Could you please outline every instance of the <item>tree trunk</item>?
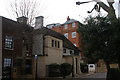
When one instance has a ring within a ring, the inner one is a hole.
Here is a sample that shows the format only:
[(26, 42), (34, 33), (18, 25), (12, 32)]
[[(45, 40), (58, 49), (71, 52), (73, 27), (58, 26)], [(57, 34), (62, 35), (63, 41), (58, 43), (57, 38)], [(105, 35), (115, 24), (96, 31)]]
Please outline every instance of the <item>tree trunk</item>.
[(118, 66), (120, 70), (120, 59), (118, 59)]
[(107, 73), (106, 80), (109, 80), (109, 77), (110, 73), (109, 75), (110, 67), (110, 63), (109, 62), (105, 62), (107, 70)]
[(105, 62), (107, 70), (108, 72), (110, 68), (110, 66), (109, 62)]
[(119, 66), (119, 70), (120, 68), (120, 62), (118, 64)]

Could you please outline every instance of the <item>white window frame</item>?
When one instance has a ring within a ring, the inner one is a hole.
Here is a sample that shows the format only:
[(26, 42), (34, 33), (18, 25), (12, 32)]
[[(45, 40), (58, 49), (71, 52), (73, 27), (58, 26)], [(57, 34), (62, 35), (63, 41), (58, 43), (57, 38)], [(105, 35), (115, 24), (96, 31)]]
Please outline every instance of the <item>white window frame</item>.
[(4, 58), (4, 67), (10, 67), (12, 64), (12, 59), (10, 58)]
[(5, 39), (5, 49), (12, 50), (14, 49), (14, 41), (12, 36), (7, 36), (6, 34)]
[(76, 26), (75, 21), (73, 24), (72, 22), (72, 27), (75, 27)]
[(68, 29), (68, 24), (65, 24), (64, 27), (64, 29)]
[(75, 42), (74, 45), (75, 46), (77, 46)]
[(72, 38), (76, 38), (76, 32), (72, 32)]
[(64, 35), (67, 39), (68, 37), (68, 33), (65, 33)]

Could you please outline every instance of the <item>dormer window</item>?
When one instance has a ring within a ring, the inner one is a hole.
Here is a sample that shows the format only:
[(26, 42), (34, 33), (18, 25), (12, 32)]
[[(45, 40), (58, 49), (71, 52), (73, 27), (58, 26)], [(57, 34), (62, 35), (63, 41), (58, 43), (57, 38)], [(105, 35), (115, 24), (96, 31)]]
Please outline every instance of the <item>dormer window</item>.
[(13, 42), (14, 44), (13, 37), (12, 36), (5, 36), (5, 49), (8, 49), (13, 50), (14, 45)]

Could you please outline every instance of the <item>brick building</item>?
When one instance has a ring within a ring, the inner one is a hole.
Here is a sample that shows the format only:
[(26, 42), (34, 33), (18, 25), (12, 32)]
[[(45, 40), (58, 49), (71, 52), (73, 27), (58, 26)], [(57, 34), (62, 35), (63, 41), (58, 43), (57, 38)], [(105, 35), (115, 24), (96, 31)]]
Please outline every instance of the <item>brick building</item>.
[(70, 40), (77, 48), (78, 46), (78, 49), (82, 51), (81, 46), (81, 35), (78, 33), (77, 32), (78, 27), (80, 26), (80, 22), (76, 20), (68, 18), (70, 17), (68, 15), (67, 20), (65, 23), (61, 24), (57, 23), (58, 24), (50, 24), (46, 26), (51, 29), (52, 30), (53, 30), (62, 34), (67, 38), (69, 39), (67, 40)]
[[(25, 76), (22, 74), (26, 73), (25, 74), (33, 76), (32, 75), (32, 63), (33, 65), (32, 60), (32, 48), (31, 44), (32, 44), (31, 32), (33, 28), (26, 24), (25, 23), (27, 22), (27, 18), (23, 17), (21, 17), (16, 20), (18, 20), (17, 22), (10, 19), (8, 19), (4, 17), (0, 17), (0, 26), (1, 24), (0, 29), (1, 27), (0, 36), (0, 58), (1, 56), (0, 65), (0, 76), (2, 76), (2, 78), (7, 78), (5, 77), (10, 78), (10, 77), (12, 78), (16, 76), (16, 77), (18, 76), (22, 76), (20, 75)], [(21, 22), (24, 21), (24, 24)]]

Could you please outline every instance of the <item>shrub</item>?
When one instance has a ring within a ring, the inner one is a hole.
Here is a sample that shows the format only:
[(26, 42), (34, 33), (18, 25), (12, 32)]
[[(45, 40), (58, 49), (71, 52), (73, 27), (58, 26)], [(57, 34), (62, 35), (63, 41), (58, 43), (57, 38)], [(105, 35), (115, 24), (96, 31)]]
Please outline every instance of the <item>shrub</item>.
[(120, 80), (120, 70), (116, 68), (111, 68), (107, 73), (107, 80)]
[(60, 68), (61, 68), (59, 64), (50, 64), (49, 66), (48, 64), (49, 73), (49, 77), (59, 77), (60, 75)]
[(64, 76), (70, 75), (71, 71), (72, 73), (72, 68), (71, 64), (67, 63), (63, 63), (62, 65), (61, 63), (61, 74), (63, 77), (64, 78), (66, 77)]
[(80, 63), (81, 71), (83, 73), (88, 73), (88, 65), (85, 63)]

